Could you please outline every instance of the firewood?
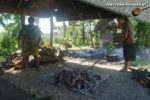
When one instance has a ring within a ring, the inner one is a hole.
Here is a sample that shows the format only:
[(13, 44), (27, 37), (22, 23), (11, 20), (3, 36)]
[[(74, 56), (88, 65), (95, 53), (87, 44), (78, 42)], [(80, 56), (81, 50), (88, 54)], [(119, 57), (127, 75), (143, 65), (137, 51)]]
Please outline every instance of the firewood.
[[(54, 48), (43, 48), (39, 50), (40, 60), (40, 64), (44, 64), (58, 61), (57, 58), (61, 59), (61, 61), (65, 61), (62, 59), (63, 55), (61, 51), (59, 51), (59, 52), (56, 56), (55, 52), (56, 54), (58, 50)], [(3, 62), (2, 65), (4, 68), (10, 68), (14, 67), (18, 69), (22, 69), (23, 67), (23, 58), (21, 50), (16, 51), (14, 54), (13, 54), (9, 56), (6, 60), (6, 61)], [(36, 66), (35, 65), (35, 61), (33, 60), (35, 59), (29, 61), (29, 62), (32, 67)]]

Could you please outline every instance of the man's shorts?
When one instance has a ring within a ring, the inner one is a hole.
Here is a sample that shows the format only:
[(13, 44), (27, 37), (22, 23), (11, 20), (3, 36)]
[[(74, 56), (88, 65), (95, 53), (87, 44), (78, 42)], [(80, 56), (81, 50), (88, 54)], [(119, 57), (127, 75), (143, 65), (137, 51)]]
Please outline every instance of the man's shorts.
[(135, 61), (136, 59), (136, 45), (134, 44), (125, 44), (127, 45), (123, 45), (123, 52), (125, 60), (126, 61)]
[(28, 56), (32, 55), (37, 56), (39, 55), (39, 48), (36, 46), (29, 46), (28, 44), (24, 44), (23, 50), (23, 54), (24, 56)]

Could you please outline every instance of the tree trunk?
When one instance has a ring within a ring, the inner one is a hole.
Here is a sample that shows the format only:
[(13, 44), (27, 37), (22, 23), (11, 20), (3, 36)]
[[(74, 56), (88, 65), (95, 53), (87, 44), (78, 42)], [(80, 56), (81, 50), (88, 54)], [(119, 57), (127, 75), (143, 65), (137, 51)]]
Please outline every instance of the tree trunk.
[(90, 22), (90, 35), (91, 45), (94, 49), (93, 37), (91, 29), (91, 19)]
[(83, 44), (85, 44), (85, 27), (84, 26), (85, 22), (83, 20), (83, 24), (81, 25), (83, 25), (82, 32), (83, 40)]
[(66, 35), (66, 25), (64, 21), (63, 22), (63, 36), (65, 39)]
[[(24, 42), (20, 37), (21, 32), (20, 34), (19, 32), (19, 36), (17, 37), (19, 37), (18, 42), (18, 49), (23, 49), (24, 45), (23, 47)], [(23, 12), (22, 12), (21, 16), (21, 20), (22, 30), (24, 28), (25, 24), (25, 16)]]
[(52, 48), (53, 44), (53, 16), (51, 16), (50, 21), (50, 45)]

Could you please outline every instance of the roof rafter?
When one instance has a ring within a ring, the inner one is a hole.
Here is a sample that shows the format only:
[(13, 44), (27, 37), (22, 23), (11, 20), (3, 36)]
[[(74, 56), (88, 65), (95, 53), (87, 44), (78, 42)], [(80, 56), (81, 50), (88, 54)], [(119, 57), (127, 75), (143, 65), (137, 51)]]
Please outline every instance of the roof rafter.
[(20, 6), (23, 1), (24, 0), (19, 0), (17, 6), (18, 9)]
[(82, 14), (78, 14), (76, 5), (74, 4), (73, 0), (69, 0), (69, 1), (78, 15), (82, 21)]

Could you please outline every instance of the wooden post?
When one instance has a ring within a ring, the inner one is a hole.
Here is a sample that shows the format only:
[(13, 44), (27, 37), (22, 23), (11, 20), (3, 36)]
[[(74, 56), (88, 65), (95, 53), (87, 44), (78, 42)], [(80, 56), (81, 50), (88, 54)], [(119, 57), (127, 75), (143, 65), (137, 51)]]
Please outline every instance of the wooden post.
[(83, 41), (83, 44), (85, 44), (85, 25), (84, 27), (85, 21), (83, 20), (82, 26), (83, 30), (82, 28), (82, 33), (83, 39), (82, 37)]
[(52, 48), (53, 44), (53, 16), (51, 14), (50, 21), (50, 45)]
[(21, 19), (22, 29), (25, 25), (25, 17), (23, 13), (21, 16)]
[[(22, 30), (24, 27), (25, 26), (25, 15), (24, 15), (24, 11), (22, 12), (22, 14), (21, 14), (21, 25), (22, 25)], [(20, 39), (20, 35), (19, 35), (19, 40), (18, 40), (18, 49), (21, 49), (22, 48), (23, 49), (23, 40), (22, 39)], [(22, 32), (22, 31), (21, 31)], [(21, 34), (21, 33), (20, 33)]]
[(63, 22), (63, 36), (65, 39), (66, 35), (66, 25), (64, 21)]
[(90, 22), (90, 35), (91, 45), (94, 49), (93, 37), (91, 29), (91, 19)]

